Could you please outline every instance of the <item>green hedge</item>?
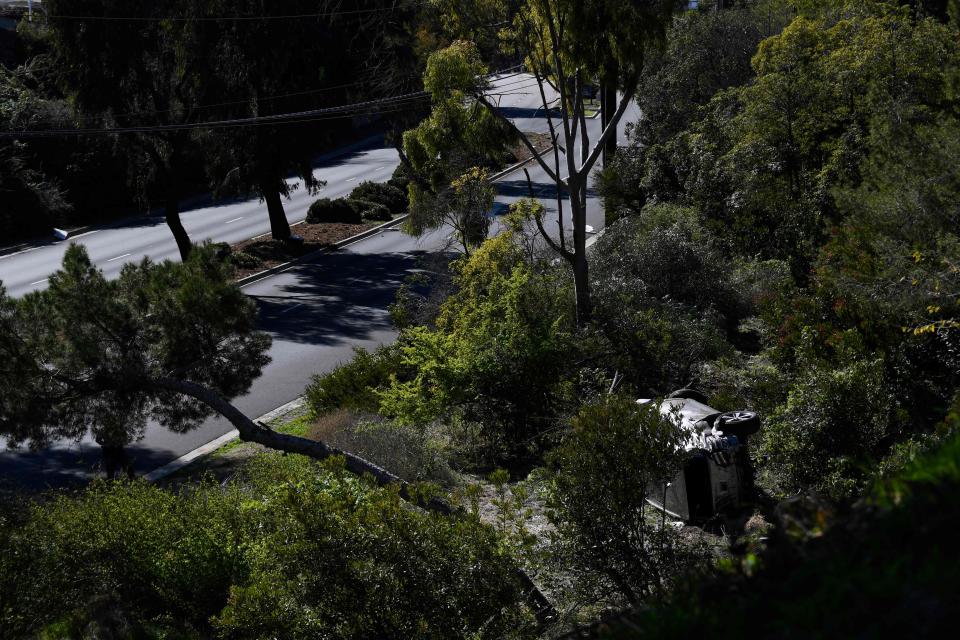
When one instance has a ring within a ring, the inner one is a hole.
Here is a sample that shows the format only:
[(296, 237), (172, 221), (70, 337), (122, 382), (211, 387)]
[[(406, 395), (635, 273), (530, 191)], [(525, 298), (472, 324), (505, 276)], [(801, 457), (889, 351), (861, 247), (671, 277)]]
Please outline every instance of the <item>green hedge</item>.
[(390, 184), (371, 182), (367, 181), (359, 184), (350, 195), (350, 199), (354, 199), (378, 203), (384, 206), (393, 214), (401, 213), (407, 209), (408, 203), (406, 192), (398, 187)]
[(386, 206), (378, 202), (350, 197), (347, 201), (350, 205), (364, 220), (383, 221), (388, 221), (392, 219), (391, 210)]
[(362, 223), (362, 214), (348, 201), (342, 198), (333, 200), (326, 198), (322, 198), (313, 203), (310, 208), (306, 219), (307, 223), (313, 224), (324, 223), (341, 223), (358, 224)]

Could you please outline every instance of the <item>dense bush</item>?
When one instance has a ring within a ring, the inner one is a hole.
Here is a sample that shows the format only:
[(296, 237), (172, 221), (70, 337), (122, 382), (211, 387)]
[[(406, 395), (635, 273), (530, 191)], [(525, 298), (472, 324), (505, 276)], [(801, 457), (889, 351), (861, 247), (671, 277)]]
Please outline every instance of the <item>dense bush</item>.
[(680, 548), (673, 527), (664, 527), (662, 517), (652, 517), (654, 510), (646, 501), (681, 468), (683, 436), (678, 419), (661, 415), (657, 401), (638, 406), (633, 397), (613, 396), (602, 399), (598, 404), (585, 406), (573, 421), (572, 430), (549, 458), (548, 491), (549, 518), (557, 530), (554, 546), (566, 569), (586, 573), (578, 583), (593, 591), (592, 598), (614, 591), (627, 602), (635, 604), (666, 593), (668, 584), (682, 576), (687, 558)]
[(309, 224), (332, 223), (338, 223), (359, 224), (363, 221), (361, 212), (348, 201), (342, 198), (332, 200), (325, 197), (316, 201), (310, 206), (306, 220)]
[(836, 499), (858, 495), (876, 471), (875, 465), (888, 452), (890, 444), (906, 424), (906, 416), (886, 375), (883, 359), (849, 352), (843, 365), (828, 365), (806, 357), (801, 361), (796, 379), (788, 389), (787, 400), (770, 415), (760, 435), (758, 454), (770, 457), (766, 469), (787, 493), (799, 489), (820, 491)]
[(538, 436), (553, 427), (554, 420), (566, 410), (572, 388), (565, 375), (573, 366), (574, 343), (571, 339), (570, 292), (565, 271), (549, 268), (543, 269), (525, 259), (517, 231), (508, 231), (482, 244), (471, 256), (453, 263), (455, 292), (443, 303), (435, 328), (415, 327), (404, 332), (399, 342), (403, 363), (411, 372), (411, 378), (394, 381), (381, 395), (381, 410), (404, 424), (425, 424), (440, 418), (476, 423), (484, 429), (492, 452), (517, 455), (536, 445)]
[[(387, 184), (397, 188), (407, 197), (408, 186), (411, 180), (410, 177), (409, 169), (406, 164), (400, 162), (393, 173)], [(407, 204), (405, 204), (406, 209)]]
[(718, 249), (713, 235), (702, 226), (694, 211), (666, 205), (645, 208), (642, 215), (617, 222), (600, 241), (594, 254), (592, 284), (596, 308), (594, 327), (610, 356), (604, 362), (611, 372), (616, 368), (641, 394), (666, 393), (675, 388), (689, 385), (693, 380), (697, 367), (730, 351), (728, 339), (735, 334), (739, 317), (744, 313), (744, 301), (730, 285), (730, 263)]
[(457, 520), (409, 509), (394, 492), (375, 488), (341, 470), (334, 462), (320, 466), (301, 457), (269, 455), (258, 458), (245, 469), (243, 484), (203, 484), (178, 496), (145, 484), (98, 484), (74, 498), (63, 496), (32, 508), (20, 525), (5, 525), (1, 582), (3, 629), (14, 636), (72, 637), (377, 638), (523, 637), (526, 626), (511, 561), (499, 551), (494, 532), (472, 519)]
[(384, 206), (393, 214), (402, 213), (408, 205), (406, 192), (398, 187), (388, 183), (379, 183), (367, 181), (360, 183), (350, 194), (350, 198), (378, 203)]
[(402, 366), (400, 349), (396, 345), (379, 347), (372, 352), (360, 347), (355, 348), (353, 359), (339, 365), (328, 373), (314, 376), (311, 383), (306, 390), (306, 399), (314, 414), (321, 415), (337, 409), (349, 409), (362, 412), (376, 413), (380, 403), (378, 391), (388, 386), (393, 378), (400, 372)]
[(364, 220), (383, 221), (388, 221), (393, 218), (390, 209), (383, 204), (374, 201), (359, 199), (352, 196), (346, 201)]

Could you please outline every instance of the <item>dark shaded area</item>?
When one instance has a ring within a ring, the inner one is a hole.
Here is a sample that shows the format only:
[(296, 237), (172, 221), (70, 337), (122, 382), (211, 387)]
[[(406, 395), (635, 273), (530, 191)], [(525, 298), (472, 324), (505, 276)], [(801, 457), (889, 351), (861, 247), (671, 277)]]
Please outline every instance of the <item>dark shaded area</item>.
[[(336, 346), (369, 340), (378, 332), (391, 327), (386, 307), (393, 302), (397, 290), (409, 273), (417, 269), (420, 260), (428, 251), (383, 254), (343, 251), (320, 255), (311, 262), (295, 266), (287, 272), (296, 276), (296, 282), (279, 288), (279, 296), (252, 296), (260, 309), (259, 326), (277, 342), (291, 342), (306, 345)], [(92, 442), (51, 448), (39, 451), (15, 450), (0, 451), (0, 491), (10, 488), (41, 490), (54, 487), (83, 486), (92, 474), (102, 473), (101, 447)], [(173, 451), (139, 442), (125, 448), (137, 474), (143, 474), (167, 463), (179, 455)], [(214, 416), (204, 423), (221, 418)]]

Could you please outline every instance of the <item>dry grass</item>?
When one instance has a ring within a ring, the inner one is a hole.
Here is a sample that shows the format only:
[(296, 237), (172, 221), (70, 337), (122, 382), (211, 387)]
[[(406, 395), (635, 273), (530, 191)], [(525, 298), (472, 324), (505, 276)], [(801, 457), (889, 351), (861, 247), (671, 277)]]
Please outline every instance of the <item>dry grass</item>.
[(377, 416), (364, 415), (345, 409), (340, 409), (315, 418), (307, 432), (307, 438), (322, 441), (333, 447), (358, 455), (388, 470), (409, 482), (428, 481), (451, 487), (456, 482), (456, 476), (447, 464), (441, 443), (427, 432), (411, 428), (398, 426)]

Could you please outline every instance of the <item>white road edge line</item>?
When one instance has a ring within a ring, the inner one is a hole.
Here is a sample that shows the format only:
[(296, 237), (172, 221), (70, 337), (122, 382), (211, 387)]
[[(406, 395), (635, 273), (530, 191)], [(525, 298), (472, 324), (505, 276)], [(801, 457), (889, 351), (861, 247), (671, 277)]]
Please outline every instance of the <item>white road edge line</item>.
[(102, 231), (100, 229), (96, 229), (96, 230), (87, 231), (87, 232), (79, 234), (75, 236), (69, 236), (68, 239), (71, 240), (91, 235), (100, 231)]
[(107, 262), (111, 262), (116, 261), (129, 256), (133, 254), (129, 253), (128, 253), (107, 260)]
[(245, 217), (242, 216), (225, 222), (223, 223), (225, 224), (230, 224), (237, 221), (241, 220)]
[[(193, 461), (212, 452), (239, 437), (239, 432), (235, 429), (219, 437), (148, 473), (142, 477), (149, 482), (155, 482), (164, 478), (187, 466)], [(305, 399), (301, 396), (255, 419), (255, 422), (267, 423), (300, 407), (305, 403)]]
[(31, 287), (32, 286), (44, 283), (50, 280), (48, 279), (50, 278), (44, 278), (46, 279), (39, 280), (35, 282), (30, 283)]
[(304, 306), (304, 303), (300, 303), (293, 305), (284, 310), (280, 312), (279, 311), (279, 315), (285, 314), (298, 308)]

